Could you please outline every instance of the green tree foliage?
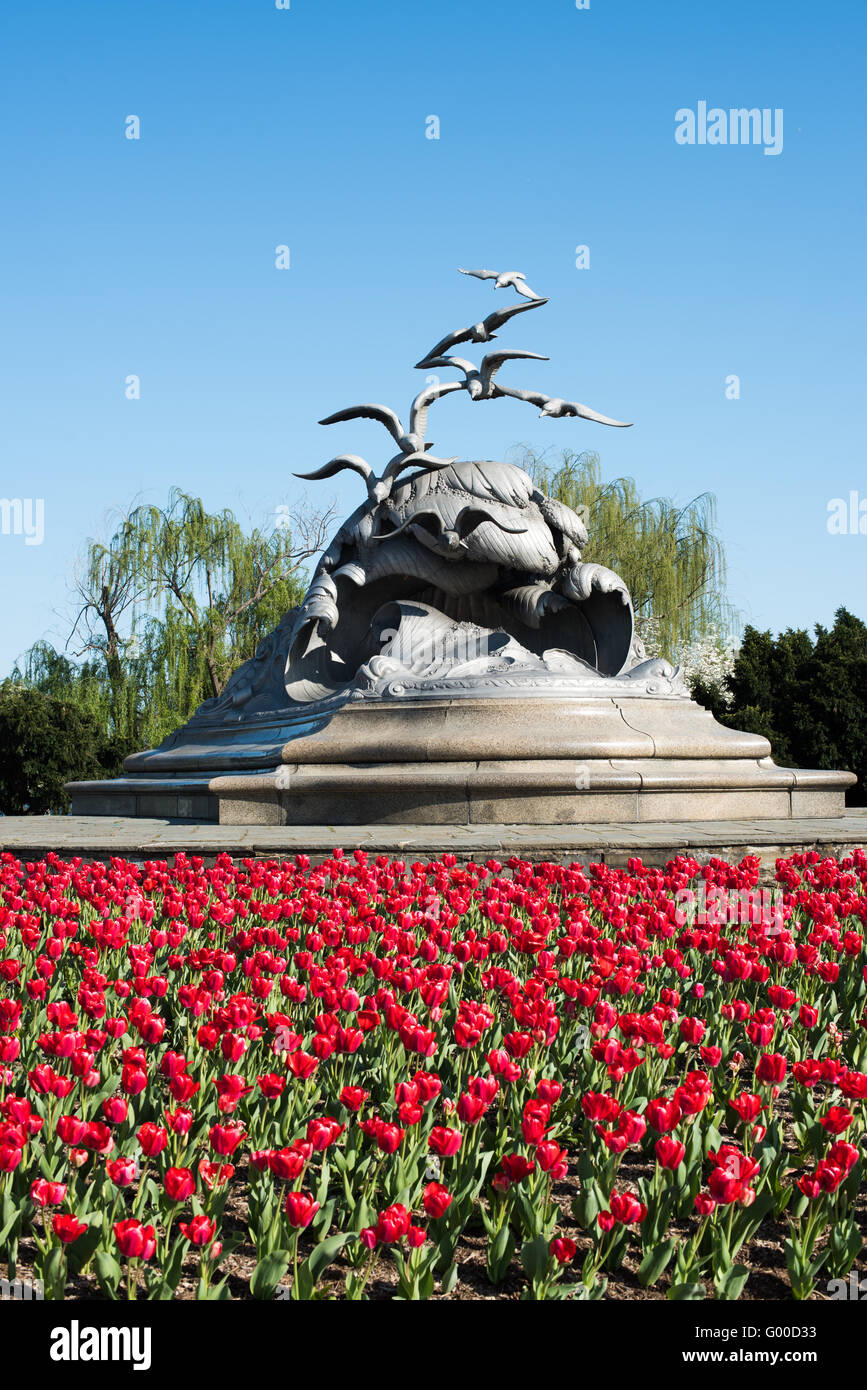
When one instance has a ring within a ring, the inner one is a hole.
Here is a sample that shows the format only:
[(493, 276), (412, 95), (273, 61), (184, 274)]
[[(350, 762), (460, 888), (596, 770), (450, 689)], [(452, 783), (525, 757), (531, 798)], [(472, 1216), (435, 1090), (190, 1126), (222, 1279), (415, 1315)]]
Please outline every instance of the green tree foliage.
[(0, 810), (5, 815), (59, 813), (67, 811), (69, 804), (62, 785), (67, 781), (104, 777), (118, 769), (118, 751), (106, 734), (98, 716), (69, 698), (61, 698), (8, 678), (0, 684)]
[(856, 772), (860, 784), (848, 795), (852, 804), (867, 804), (867, 625), (844, 608), (838, 609), (832, 629), (816, 626), (814, 641), (805, 630), (788, 630), (776, 638), (748, 625), (733, 670), (722, 688), (695, 687), (694, 696), (728, 726), (765, 735), (770, 740), (776, 763), (798, 767), (841, 768)]
[(644, 637), (649, 653), (676, 659), (683, 647), (714, 632), (725, 636), (735, 624), (735, 615), (726, 600), (725, 556), (716, 529), (715, 497), (706, 492), (682, 507), (668, 498), (642, 499), (633, 478), (624, 477), (604, 482), (597, 453), (564, 451), (553, 466), (531, 451), (526, 451), (521, 463), (542, 490), (580, 513), (590, 534), (584, 558), (615, 570), (624, 580), (632, 595), (639, 633)]
[[(328, 519), (296, 513), (294, 526), (285, 524), (267, 533), (257, 527), (247, 534), (230, 510), (209, 514), (201, 500), (174, 489), (165, 508), (140, 505), (123, 518), (108, 544), (91, 542), (77, 584), (81, 606), (73, 633), (81, 639), (80, 651), (103, 662), (111, 692), (111, 722), (120, 734), (139, 726), (143, 712), (142, 692), (147, 691), (146, 717), (152, 737), (159, 738), (190, 716), (203, 700), (219, 694), (232, 671), (254, 653), (257, 644), (304, 595), (300, 566), (322, 547)], [(122, 635), (125, 620), (130, 619), (127, 641)]]
[(246, 533), (231, 511), (209, 514), (200, 500), (174, 490), (165, 509), (138, 505), (119, 518), (109, 541), (90, 541), (75, 576), (76, 612), (68, 644), (77, 659), (38, 641), (0, 687), (0, 811), (6, 814), (68, 811), (63, 782), (118, 775), (128, 754), (155, 744), (188, 719), (204, 700), (219, 694), (232, 671), (253, 654), (259, 642), (302, 597), (305, 588), (304, 563), (324, 547), (332, 516), (285, 509), (272, 533), (256, 528)]
[(253, 654), (259, 642), (304, 595), (303, 564), (323, 547), (331, 517), (302, 512), (288, 513), (271, 533), (258, 528), (246, 533), (230, 510), (209, 514), (201, 500), (174, 489), (165, 508), (137, 506), (121, 517), (109, 541), (90, 541), (74, 579), (78, 608), (68, 644), (83, 661), (75, 662), (43, 642), (33, 646), (12, 678), (55, 698), (72, 702), (95, 717), (121, 760), (130, 751), (155, 744), (189, 718), (202, 701), (219, 694), (232, 671)]

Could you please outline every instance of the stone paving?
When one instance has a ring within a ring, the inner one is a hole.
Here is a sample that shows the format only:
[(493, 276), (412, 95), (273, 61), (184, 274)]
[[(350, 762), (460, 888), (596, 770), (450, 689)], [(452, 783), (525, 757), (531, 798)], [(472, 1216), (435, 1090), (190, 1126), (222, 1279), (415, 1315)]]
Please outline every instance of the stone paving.
[(209, 860), (222, 851), (237, 857), (286, 858), (301, 852), (319, 860), (336, 847), (404, 857), (431, 856), (452, 852), (460, 859), (511, 856), (624, 865), (630, 857), (641, 857), (646, 863), (661, 864), (678, 853), (688, 853), (703, 861), (714, 856), (736, 861), (748, 854), (758, 854), (769, 869), (776, 858), (804, 849), (838, 857), (857, 847), (867, 846), (867, 808), (851, 808), (843, 818), (782, 820), (617, 823), (585, 825), (397, 825), (271, 827), (182, 823), (168, 820), (73, 816), (0, 817), (0, 848), (24, 859), (38, 860), (52, 850), (63, 857), (150, 859), (167, 859), (182, 850)]

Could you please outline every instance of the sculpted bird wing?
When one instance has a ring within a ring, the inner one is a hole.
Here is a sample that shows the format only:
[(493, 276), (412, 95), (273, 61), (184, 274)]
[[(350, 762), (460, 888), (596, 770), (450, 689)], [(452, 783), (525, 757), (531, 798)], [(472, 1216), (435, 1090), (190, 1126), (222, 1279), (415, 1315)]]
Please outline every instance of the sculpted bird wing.
[(546, 298), (536, 298), (529, 302), (509, 305), (494, 311), (483, 320), (483, 326), (488, 333), (495, 331), (504, 325), (514, 315), (542, 305), (548, 302)]
[(561, 418), (567, 416), (576, 416), (595, 422), (616, 427), (631, 427), (631, 422), (621, 422), (594, 411), (580, 403), (560, 401), (559, 398), (553, 398), (542, 393), (495, 386), (493, 392), (494, 396), (503, 395), (523, 400), (542, 409), (548, 404), (560, 402), (558, 408), (550, 413), (550, 418)]
[(524, 401), (540, 408), (544, 407), (553, 398), (543, 393), (531, 391), (495, 386), (494, 391), (494, 396), (506, 396)]
[(466, 269), (459, 267), (460, 273), (484, 280), (493, 279), (498, 278), (499, 272), (493, 271), (486, 269)]
[(360, 418), (367, 418), (376, 420), (387, 428), (398, 444), (404, 436), (404, 430), (397, 414), (387, 406), (376, 404), (366, 404), (343, 409), (318, 422), (324, 425)]
[(588, 543), (588, 533), (586, 527), (578, 514), (570, 507), (554, 498), (549, 498), (539, 490), (534, 490), (532, 499), (549, 525), (558, 530), (578, 547), (582, 548)]
[(565, 402), (561, 413), (565, 415), (572, 415), (609, 426), (618, 427), (631, 427), (632, 422), (622, 422), (599, 413), (579, 403), (573, 402)]
[(443, 528), (441, 515), (435, 508), (427, 508), (417, 510), (406, 517), (397, 525), (393, 525), (391, 529), (371, 535), (370, 539), (377, 542), (388, 540), (401, 534), (414, 524), (422, 525), (433, 533), (438, 534)]
[(426, 355), (415, 364), (417, 369), (425, 369), (431, 366), (435, 359), (439, 358), (451, 348), (457, 344), (471, 340), (473, 336), (473, 326), (464, 330), (457, 330), (451, 333), (438, 342)]
[[(465, 341), (486, 341), (514, 315), (548, 303), (547, 299), (542, 298), (507, 306), (493, 311), (482, 320), (480, 324), (473, 324), (464, 329), (455, 331), (444, 338), (421, 359), (416, 364), (417, 369), (425, 369), (430, 366), (433, 359), (448, 353), (451, 348)], [(481, 337), (477, 334), (480, 327), (482, 331)]]
[(371, 466), (360, 456), (352, 455), (342, 455), (334, 458), (318, 470), (308, 473), (294, 473), (297, 478), (305, 480), (318, 480), (328, 478), (347, 468), (357, 472), (365, 479), (369, 478), (372, 474)]
[[(442, 383), (428, 387), (418, 394), (412, 404), (410, 415), (410, 431), (418, 436), (420, 440), (424, 440), (426, 430), (429, 407), (440, 397), (456, 390), (464, 390), (466, 383), (462, 381)], [(470, 370), (474, 370), (471, 364), (467, 364)]]
[(455, 527), (463, 537), (468, 531), (485, 522), (489, 522), (493, 524), (500, 530), (509, 534), (525, 534), (529, 529), (526, 520), (520, 516), (512, 518), (499, 514), (491, 508), (486, 509), (474, 506), (464, 506), (458, 511), (455, 521)]
[(520, 279), (517, 278), (512, 281), (512, 286), (517, 293), (528, 299), (537, 301), (542, 298), (527, 285), (525, 277), (521, 276)]
[(382, 479), (395, 478), (409, 466), (421, 465), (419, 473), (412, 475), (413, 479), (435, 471), (449, 467), (457, 460), (457, 456), (449, 459), (445, 459), (434, 457), (427, 453), (416, 451), (411, 453), (397, 456), (390, 461), (383, 470)]
[[(480, 372), (484, 385), (487, 390), (505, 360), (522, 359), (549, 360), (546, 356), (523, 350), (515, 350), (513, 351), (499, 351), (484, 355), (482, 360)], [(460, 359), (451, 359), (455, 362)]]
[(462, 371), (466, 374), (477, 371), (474, 365), (469, 360), (458, 357), (447, 356), (425, 359), (428, 366), (441, 366), (453, 367)]

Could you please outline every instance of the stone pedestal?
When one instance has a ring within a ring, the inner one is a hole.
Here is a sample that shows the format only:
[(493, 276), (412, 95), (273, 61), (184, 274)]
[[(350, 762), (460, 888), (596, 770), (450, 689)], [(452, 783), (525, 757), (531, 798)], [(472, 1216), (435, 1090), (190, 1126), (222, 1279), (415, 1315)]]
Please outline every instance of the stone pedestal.
[(283, 750), (279, 769), (214, 776), (209, 791), (218, 801), (220, 823), (272, 825), (444, 824), (585, 824), (613, 822), (729, 820), (840, 816), (845, 811), (845, 789), (856, 781), (850, 773), (779, 768), (773, 763), (767, 739), (725, 728), (693, 700), (635, 696), (604, 699), (518, 698), (363, 702), (342, 707), (322, 730), (292, 740)]

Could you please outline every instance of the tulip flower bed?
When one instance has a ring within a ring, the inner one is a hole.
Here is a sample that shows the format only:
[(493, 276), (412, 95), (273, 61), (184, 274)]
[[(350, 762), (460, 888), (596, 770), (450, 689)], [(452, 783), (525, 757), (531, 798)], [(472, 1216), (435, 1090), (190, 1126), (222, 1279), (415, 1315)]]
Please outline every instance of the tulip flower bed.
[(0, 1274), (42, 1281), (46, 1298), (423, 1298), (810, 1297), (847, 1276), (860, 1255), (867, 1054), (864, 935), (867, 918), (867, 855), (858, 850), (841, 863), (809, 854), (778, 862), (775, 894), (759, 891), (759, 864), (675, 859), (662, 871), (633, 861), (625, 872), (598, 865), (412, 863), (335, 852), (326, 863), (176, 859), (174, 864), (0, 859)]

